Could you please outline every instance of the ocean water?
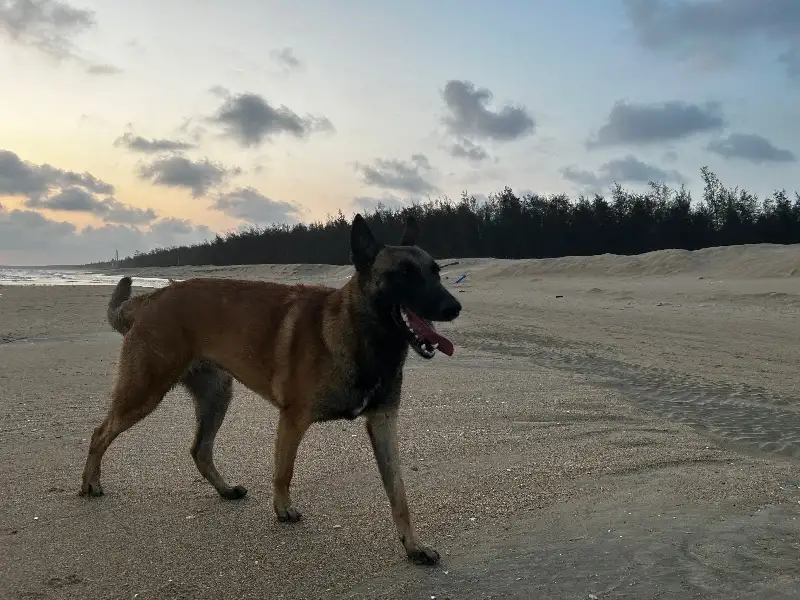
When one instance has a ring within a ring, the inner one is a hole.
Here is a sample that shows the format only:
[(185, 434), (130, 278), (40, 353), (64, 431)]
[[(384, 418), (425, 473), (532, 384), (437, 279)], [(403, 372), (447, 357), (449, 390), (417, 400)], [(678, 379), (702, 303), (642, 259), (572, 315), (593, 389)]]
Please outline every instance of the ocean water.
[[(5, 267), (0, 266), (0, 286), (25, 285), (116, 285), (121, 276), (95, 273), (87, 270), (81, 270), (45, 268)], [(132, 277), (134, 286), (153, 288), (161, 287), (167, 284), (168, 280), (164, 278)]]

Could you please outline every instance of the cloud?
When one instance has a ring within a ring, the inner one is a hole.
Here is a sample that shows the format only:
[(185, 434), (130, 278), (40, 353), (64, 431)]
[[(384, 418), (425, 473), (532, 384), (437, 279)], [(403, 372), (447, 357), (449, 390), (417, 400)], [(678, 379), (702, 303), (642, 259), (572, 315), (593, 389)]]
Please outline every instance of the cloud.
[(362, 196), (354, 198), (351, 203), (354, 208), (358, 211), (369, 212), (373, 212), (381, 207), (393, 210), (403, 208), (409, 204), (396, 196), (390, 195), (385, 195), (380, 197), (374, 197)]
[(156, 220), (157, 216), (153, 209), (144, 209), (130, 206), (120, 202), (113, 198), (99, 199), (92, 193), (83, 188), (75, 187), (69, 187), (47, 198), (26, 202), (26, 206), (33, 208), (44, 208), (56, 211), (75, 212), (81, 212), (94, 215), (102, 219), (107, 223), (116, 223), (137, 225), (146, 224)]
[(788, 76), (792, 79), (800, 79), (800, 42), (796, 43), (787, 50), (779, 55), (778, 62), (782, 64), (785, 69)]
[(333, 132), (334, 128), (330, 120), (325, 117), (309, 115), (302, 117), (286, 106), (274, 107), (259, 95), (250, 93), (231, 95), (223, 88), (216, 86), (212, 90), (215, 94), (224, 97), (223, 104), (209, 120), (222, 128), (225, 136), (233, 140), (243, 147), (251, 147), (260, 145), (269, 139), (281, 134), (285, 134), (304, 139), (316, 132)]
[(587, 141), (586, 145), (590, 148), (619, 145), (640, 145), (655, 144), (687, 138), (693, 135), (722, 129), (727, 124), (718, 103), (708, 103), (702, 106), (679, 101), (673, 101), (651, 104), (636, 104), (618, 101), (611, 109), (607, 122), (598, 132), (595, 138)]
[(154, 210), (150, 208), (144, 209), (127, 205), (120, 202), (114, 199), (107, 199), (103, 201), (104, 210), (103, 208), (100, 215), (106, 223), (111, 223), (131, 225), (144, 225), (152, 222), (156, 220), (157, 216)]
[(486, 107), (492, 98), (492, 92), (485, 88), (476, 88), (472, 82), (459, 80), (450, 80), (445, 85), (441, 95), (449, 114), (444, 117), (444, 123), (450, 133), (458, 136), (499, 141), (510, 141), (520, 139), (534, 132), (536, 124), (524, 106), (505, 106), (495, 111)]
[(193, 141), (192, 146), (196, 147), (203, 139), (207, 132), (206, 128), (201, 123), (208, 120), (195, 117), (188, 117), (183, 120), (181, 124), (177, 128), (177, 132), (182, 136), (187, 136)]
[(421, 154), (413, 154), (410, 161), (403, 161), (395, 159), (376, 159), (371, 166), (356, 162), (355, 168), (361, 174), (362, 180), (365, 184), (381, 188), (417, 194), (422, 194), (436, 191), (437, 187), (426, 179), (422, 174), (432, 171), (428, 158)]
[(158, 245), (170, 245), (164, 241), (183, 236), (191, 236), (197, 239), (205, 239), (214, 234), (207, 226), (201, 225), (196, 225), (187, 219), (183, 219), (171, 217), (161, 219), (151, 225), (149, 232)]
[(54, 240), (72, 235), (76, 232), (76, 226), (72, 223), (53, 221), (36, 211), (26, 210), (16, 210), (8, 211), (0, 208), (0, 251), (34, 249), (51, 246)]
[(0, 207), (0, 263), (19, 264), (79, 264), (112, 258), (115, 248), (124, 257), (136, 251), (146, 251), (159, 246), (164, 247), (196, 243), (213, 236), (213, 232), (206, 226), (196, 225), (181, 219), (159, 219), (146, 229), (120, 224), (90, 227), (79, 230), (74, 224), (50, 219), (35, 210), (4, 210)]
[(93, 75), (109, 75), (118, 74), (122, 72), (122, 70), (112, 65), (106, 64), (91, 64), (86, 68), (86, 72)]
[(114, 146), (123, 146), (131, 151), (149, 154), (171, 151), (181, 151), (191, 149), (196, 145), (178, 140), (164, 139), (149, 139), (127, 132), (115, 140)]
[[(127, 205), (111, 197), (115, 190), (112, 185), (88, 173), (78, 173), (57, 168), (48, 164), (38, 165), (23, 160), (12, 151), (2, 150), (0, 154), (0, 197), (23, 197), (26, 206), (32, 208), (41, 208), (59, 211), (88, 213), (98, 217), (109, 223), (144, 224), (154, 221), (157, 217), (153, 209), (143, 209)], [(108, 196), (101, 199), (98, 194)]]
[(65, 60), (73, 60), (84, 65), (87, 73), (95, 75), (106, 75), (120, 72), (117, 68), (107, 64), (96, 64), (82, 57), (76, 52), (73, 40), (82, 33), (96, 26), (95, 11), (75, 7), (61, 0), (1, 0), (0, 5), (0, 34), (10, 42), (35, 49), (57, 62)]
[(683, 183), (684, 179), (680, 173), (674, 170), (664, 170), (652, 165), (642, 162), (630, 154), (622, 159), (616, 159), (606, 162), (595, 172), (580, 169), (573, 166), (567, 166), (560, 171), (565, 179), (588, 189), (595, 193), (615, 183), (648, 183), (652, 181), (667, 182), (671, 181)]
[(86, 172), (80, 173), (59, 169), (48, 164), (37, 165), (23, 160), (15, 153), (7, 150), (0, 150), (0, 197), (24, 196), (34, 202), (62, 188), (74, 186), (85, 188), (91, 192), (102, 194), (114, 194), (114, 186)]
[(230, 176), (237, 175), (242, 171), (238, 168), (227, 168), (218, 163), (212, 162), (207, 159), (195, 161), (181, 155), (175, 155), (157, 159), (150, 163), (141, 165), (138, 172), (139, 177), (144, 180), (149, 180), (154, 184), (168, 187), (183, 188), (190, 190), (193, 197), (205, 196), (210, 190), (226, 181)]
[(256, 225), (263, 225), (287, 223), (297, 223), (301, 211), (299, 207), (291, 203), (272, 200), (251, 187), (244, 187), (220, 195), (214, 200), (213, 207), (231, 217)]
[(55, 0), (4, 0), (0, 6), (0, 31), (13, 42), (32, 47), (56, 59), (68, 58), (74, 56), (72, 38), (82, 32), (95, 26), (96, 22), (93, 11), (72, 7), (68, 3)]
[(758, 164), (769, 162), (785, 163), (798, 161), (796, 155), (788, 149), (777, 148), (771, 141), (757, 134), (749, 134), (733, 133), (722, 139), (712, 141), (707, 145), (708, 150), (728, 159), (739, 159)]
[(448, 150), (451, 156), (458, 158), (464, 158), (471, 161), (480, 162), (489, 158), (488, 152), (481, 146), (465, 138), (462, 138), (451, 144)]
[(776, 58), (782, 62), (788, 75), (797, 77), (800, 66), (798, 62), (798, 32), (800, 28), (800, 4), (794, 0), (659, 0), (624, 0), (625, 11), (639, 43), (650, 50), (668, 53), (683, 61), (689, 60), (706, 67), (717, 68), (732, 64), (742, 55), (770, 43), (787, 49)]
[(270, 57), (287, 71), (293, 71), (301, 69), (303, 65), (299, 58), (295, 55), (294, 50), (290, 47), (283, 47), (285, 48), (275, 49), (270, 52)]

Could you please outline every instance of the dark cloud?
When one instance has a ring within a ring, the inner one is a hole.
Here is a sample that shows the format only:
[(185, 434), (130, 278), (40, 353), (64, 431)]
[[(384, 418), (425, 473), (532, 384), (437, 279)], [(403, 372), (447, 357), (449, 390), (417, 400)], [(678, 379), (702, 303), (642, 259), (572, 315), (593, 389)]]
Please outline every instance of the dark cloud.
[(669, 52), (681, 60), (691, 60), (709, 68), (730, 64), (750, 51), (769, 43), (782, 49), (776, 51), (788, 74), (796, 76), (798, 72), (797, 51), (800, 27), (800, 4), (795, 0), (623, 0), (626, 12), (639, 42), (642, 46), (655, 51)]
[(46, 197), (59, 190), (69, 187), (79, 187), (84, 188), (90, 192), (109, 195), (114, 193), (114, 186), (88, 173), (79, 173), (60, 169), (47, 164), (37, 165), (23, 160), (16, 154), (7, 150), (0, 150), (0, 196), (23, 196), (34, 202)]
[(681, 174), (674, 170), (664, 170), (652, 165), (642, 162), (630, 154), (622, 159), (614, 159), (602, 165), (597, 172), (586, 171), (572, 166), (565, 167), (560, 171), (565, 179), (588, 189), (593, 192), (599, 192), (615, 183), (647, 183), (651, 181), (666, 182), (684, 182)]
[(785, 69), (788, 76), (793, 79), (800, 79), (800, 42), (796, 43), (778, 57), (778, 61), (782, 64)]
[(36, 211), (26, 210), (16, 210), (8, 211), (0, 208), (0, 250), (6, 251), (11, 250), (34, 250), (51, 244), (55, 239), (73, 235), (76, 231), (76, 226), (71, 223), (61, 222), (51, 220)]
[(82, 32), (95, 26), (96, 22), (93, 11), (73, 7), (68, 3), (56, 0), (4, 0), (0, 5), (0, 32), (13, 42), (30, 46), (58, 60), (74, 56), (72, 38)]
[(204, 196), (213, 188), (226, 181), (229, 177), (241, 173), (239, 168), (230, 169), (207, 159), (195, 161), (180, 155), (175, 155), (158, 159), (148, 164), (140, 165), (138, 174), (141, 179), (148, 180), (157, 185), (188, 189), (194, 197)]
[(153, 209), (144, 209), (126, 205), (113, 198), (101, 199), (85, 189), (76, 187), (69, 187), (47, 198), (26, 202), (26, 205), (32, 208), (44, 208), (57, 211), (88, 213), (98, 217), (108, 223), (113, 223), (135, 225), (141, 225), (156, 221), (157, 215)]
[(35, 210), (16, 210), (8, 211), (0, 209), (0, 263), (15, 264), (79, 264), (111, 258), (116, 248), (123, 257), (138, 251), (146, 251), (152, 248), (195, 243), (211, 237), (214, 233), (207, 227), (179, 219), (161, 219), (152, 223), (148, 229), (122, 224), (106, 225), (102, 227), (87, 227), (80, 231), (74, 224), (49, 219)]
[(106, 223), (111, 223), (131, 225), (144, 225), (152, 222), (156, 220), (157, 216), (154, 210), (150, 208), (144, 209), (124, 204), (114, 199), (107, 199), (103, 201), (103, 205), (107, 207), (100, 215)]
[(57, 61), (73, 60), (84, 65), (86, 72), (95, 75), (105, 75), (118, 73), (119, 69), (111, 65), (94, 63), (81, 56), (76, 52), (73, 40), (82, 33), (97, 26), (94, 11), (75, 7), (61, 0), (0, 0), (0, 35), (12, 43), (23, 45), (34, 49)]
[(299, 220), (300, 208), (293, 204), (270, 199), (251, 187), (244, 187), (220, 195), (215, 199), (213, 207), (229, 216), (242, 220), (255, 225), (263, 225), (287, 223), (294, 223)]
[(285, 106), (275, 107), (271, 105), (260, 95), (249, 93), (231, 95), (223, 88), (216, 86), (213, 90), (215, 94), (225, 97), (224, 101), (210, 121), (221, 127), (227, 137), (235, 141), (243, 147), (257, 146), (278, 135), (285, 134), (300, 138), (307, 138), (311, 133), (335, 130), (328, 118), (309, 115), (301, 116)]
[[(0, 150), (0, 197), (24, 197), (26, 207), (72, 212), (80, 212), (94, 215), (109, 223), (144, 224), (156, 220), (156, 213), (151, 209), (141, 209), (124, 204), (109, 196), (115, 192), (113, 186), (88, 173), (80, 173), (62, 170), (47, 164), (38, 165), (22, 160), (14, 152)], [(110, 197), (99, 199), (98, 194)]]
[(722, 139), (713, 141), (708, 144), (707, 149), (727, 159), (739, 159), (758, 164), (769, 162), (787, 163), (797, 161), (796, 155), (788, 149), (777, 148), (771, 141), (757, 134), (749, 134), (733, 133)]
[(587, 141), (587, 148), (618, 145), (640, 145), (655, 144), (682, 139), (698, 134), (720, 130), (725, 126), (726, 122), (718, 103), (710, 103), (699, 105), (676, 101), (651, 104), (635, 104), (619, 101), (611, 109), (607, 123), (601, 127), (595, 138)]
[(409, 162), (395, 159), (377, 159), (370, 165), (356, 163), (355, 168), (360, 174), (364, 183), (377, 187), (416, 194), (422, 194), (436, 191), (437, 187), (427, 180), (423, 174), (432, 171), (428, 158), (421, 154), (414, 154)]
[(178, 140), (164, 139), (149, 139), (127, 132), (115, 140), (114, 146), (122, 146), (132, 151), (148, 154), (152, 154), (160, 152), (170, 152), (187, 150), (195, 147), (195, 145)]
[(450, 132), (458, 136), (499, 141), (510, 141), (522, 138), (533, 133), (537, 125), (524, 106), (505, 106), (495, 111), (486, 107), (492, 98), (492, 92), (485, 88), (477, 88), (471, 81), (451, 80), (446, 83), (442, 92), (442, 97), (449, 114), (444, 117), (444, 122)]
[(451, 156), (458, 158), (464, 158), (475, 162), (479, 162), (489, 158), (488, 152), (481, 146), (467, 139), (463, 138), (451, 144), (448, 150)]
[(83, 188), (73, 187), (69, 187), (48, 198), (41, 199), (31, 203), (30, 206), (48, 208), (54, 210), (59, 210), (77, 212), (92, 212), (102, 203), (96, 198), (94, 194)]
[(277, 49), (270, 51), (270, 56), (280, 65), (289, 71), (297, 70), (302, 68), (302, 63), (296, 55), (291, 47), (285, 47), (283, 48)]

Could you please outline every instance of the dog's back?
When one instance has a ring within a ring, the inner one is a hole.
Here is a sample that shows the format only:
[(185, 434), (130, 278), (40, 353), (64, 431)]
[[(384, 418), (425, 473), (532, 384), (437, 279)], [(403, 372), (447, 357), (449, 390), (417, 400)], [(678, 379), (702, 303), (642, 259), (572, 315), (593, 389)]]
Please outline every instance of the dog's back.
[(134, 344), (142, 353), (150, 346), (157, 346), (159, 352), (177, 355), (191, 355), (194, 360), (204, 359), (219, 364), (250, 388), (280, 403), (286, 395), (309, 395), (308, 386), (319, 386), (331, 373), (333, 355), (347, 355), (356, 334), (350, 330), (347, 302), (339, 290), (320, 286), (292, 285), (260, 281), (213, 278), (196, 278), (174, 283), (146, 294), (131, 297), (131, 278), (122, 278), (112, 294), (107, 310), (109, 323), (118, 332), (136, 337)]

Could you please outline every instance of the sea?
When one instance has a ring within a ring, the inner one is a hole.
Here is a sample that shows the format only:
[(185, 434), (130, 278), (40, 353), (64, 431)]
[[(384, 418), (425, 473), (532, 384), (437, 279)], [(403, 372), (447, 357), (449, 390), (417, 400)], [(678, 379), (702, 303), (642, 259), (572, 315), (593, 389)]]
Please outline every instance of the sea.
[[(89, 270), (62, 268), (40, 267), (8, 267), (0, 266), (0, 286), (14, 286), (37, 285), (41, 286), (86, 285), (116, 285), (120, 278), (119, 274), (112, 275), (93, 272)], [(134, 286), (154, 288), (161, 287), (168, 283), (167, 278), (139, 277), (132, 277)]]

